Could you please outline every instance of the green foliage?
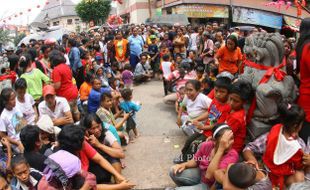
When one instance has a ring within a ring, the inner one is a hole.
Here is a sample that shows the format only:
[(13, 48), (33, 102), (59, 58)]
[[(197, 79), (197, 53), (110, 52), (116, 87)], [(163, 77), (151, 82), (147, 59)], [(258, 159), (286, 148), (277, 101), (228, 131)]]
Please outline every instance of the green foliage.
[(108, 17), (111, 9), (111, 1), (105, 0), (82, 0), (75, 8), (76, 11), (78, 15), (82, 20), (84, 22), (88, 22), (92, 20), (97, 24), (100, 23), (104, 22)]
[(16, 47), (20, 41), (25, 37), (26, 37), (26, 34), (24, 33), (22, 33), (18, 35), (14, 38), (14, 43)]
[(7, 44), (7, 43), (12, 41), (12, 37), (9, 36), (9, 34), (10, 34), (8, 30), (6, 30), (0, 29), (0, 43), (3, 44)]

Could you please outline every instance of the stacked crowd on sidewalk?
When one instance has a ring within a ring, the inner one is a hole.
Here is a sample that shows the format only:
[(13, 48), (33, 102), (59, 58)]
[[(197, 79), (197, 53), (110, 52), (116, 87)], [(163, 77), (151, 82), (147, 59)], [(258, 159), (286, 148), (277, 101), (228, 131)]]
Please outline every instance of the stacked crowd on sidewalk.
[(139, 136), (139, 124), (135, 117), (143, 104), (133, 100), (133, 90), (136, 85), (146, 85), (151, 80), (161, 80), (163, 84), (164, 103), (173, 105), (177, 114), (177, 125), (185, 134), (187, 139), (179, 155), (172, 161), (177, 165), (173, 165), (168, 174), (178, 187), (169, 189), (188, 189), (192, 190), (221, 189), (309, 189), (310, 168), (310, 105), (308, 101), (310, 97), (310, 19), (304, 19), (301, 25), (299, 39), (289, 38), (281, 35), (286, 66), (281, 73), (293, 78), (299, 97), (293, 101), (281, 100), (278, 106), (279, 117), (269, 132), (250, 140), (247, 128), (249, 115), (247, 106), (255, 96), (252, 84), (238, 78), (244, 71), (246, 57), (243, 48), (247, 37), (267, 33), (261, 28), (254, 28), (248, 31), (243, 31), (239, 28), (227, 29), (225, 25), (216, 22), (198, 26), (182, 26), (130, 25), (125, 27), (95, 29), (85, 32), (63, 35), (62, 39), (31, 40), (27, 43), (22, 43), (17, 49), (7, 48), (1, 55), (0, 134), (1, 139), (0, 160), (0, 189), (15, 189), (19, 190), (48, 189), (132, 189), (135, 185), (122, 175), (122, 169), (126, 168), (124, 146), (130, 146)]

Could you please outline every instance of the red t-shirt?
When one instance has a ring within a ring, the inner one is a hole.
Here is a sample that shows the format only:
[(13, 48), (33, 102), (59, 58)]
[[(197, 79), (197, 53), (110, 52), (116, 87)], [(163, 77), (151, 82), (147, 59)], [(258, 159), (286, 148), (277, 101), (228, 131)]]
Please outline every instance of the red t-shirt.
[(73, 84), (72, 79), (72, 73), (70, 67), (63, 63), (56, 66), (53, 70), (51, 77), (54, 83), (58, 82), (62, 83), (61, 84), (60, 88), (56, 90), (56, 94), (59, 96), (66, 98), (69, 101), (71, 101), (77, 98), (78, 96), (78, 90), (76, 86), (76, 85)]
[(214, 99), (215, 97), (215, 93), (213, 88), (210, 93), (207, 95), (210, 99)]
[(81, 166), (82, 170), (87, 171), (88, 171), (89, 167), (89, 160), (93, 158), (97, 153), (97, 152), (88, 142), (84, 140), (82, 149), (79, 153), (81, 162)]
[[(210, 125), (211, 120), (214, 123), (212, 124), (220, 123), (224, 122), (226, 119), (231, 109), (229, 104), (225, 103), (224, 104), (220, 102), (215, 98), (212, 101), (210, 106), (208, 110), (209, 115), (208, 116), (208, 120), (206, 121), (206, 125)], [(210, 137), (208, 136), (212, 136), (212, 131), (210, 130), (206, 130), (203, 132), (205, 136)]]
[(306, 119), (309, 123), (310, 121), (310, 100), (309, 102), (310, 96), (310, 51), (310, 42), (303, 47), (300, 64), (300, 95), (298, 100), (298, 104), (303, 108), (306, 114)]
[(233, 132), (234, 136), (234, 141), (233, 148), (239, 153), (241, 152), (243, 148), (246, 135), (246, 113), (244, 109), (241, 109), (241, 110), (234, 112), (230, 113), (227, 117), (225, 123), (227, 123), (227, 125), (229, 125)]

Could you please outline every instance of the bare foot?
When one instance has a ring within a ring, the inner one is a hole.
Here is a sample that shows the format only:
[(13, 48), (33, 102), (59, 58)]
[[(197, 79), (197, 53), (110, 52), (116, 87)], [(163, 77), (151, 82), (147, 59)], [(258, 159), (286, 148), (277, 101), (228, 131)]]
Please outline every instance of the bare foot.
[(122, 159), (121, 161), (121, 165), (122, 169), (126, 168), (126, 165), (124, 161)]

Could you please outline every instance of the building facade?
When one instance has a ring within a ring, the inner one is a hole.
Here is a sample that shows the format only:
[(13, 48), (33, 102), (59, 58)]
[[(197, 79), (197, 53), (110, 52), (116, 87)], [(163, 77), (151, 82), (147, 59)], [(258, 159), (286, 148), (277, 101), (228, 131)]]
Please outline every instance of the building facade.
[[(241, 25), (251, 24), (266, 27), (277, 29), (281, 29), (285, 25), (296, 29), (300, 23), (300, 19), (297, 16), (297, 11), (296, 7), (283, 5), (280, 9), (275, 6), (268, 6), (265, 4), (272, 2), (271, 0), (216, 0), (194, 0), (196, 1), (188, 0), (157, 0), (156, 7), (162, 9), (162, 14), (183, 14), (187, 15), (191, 23), (204, 23), (210, 21), (219, 21), (226, 24)], [(310, 17), (309, 13), (303, 10), (301, 18)]]
[(44, 6), (44, 7), (37, 17), (35, 18), (34, 22), (40, 22), (45, 24), (49, 26), (60, 26), (70, 31), (78, 31), (78, 32), (85, 29), (86, 28), (86, 24), (82, 22), (75, 11), (75, 7), (76, 5), (70, 0), (60, 0), (58, 1), (52, 1), (48, 4)]
[(158, 1), (154, 0), (150, 0), (150, 4), (148, 0), (124, 0), (122, 4), (117, 3), (116, 11), (117, 15), (121, 16), (124, 20), (125, 23), (134, 23), (138, 24), (143, 23), (147, 20), (146, 19), (150, 17), (150, 13), (152, 15), (155, 13), (156, 3)]

